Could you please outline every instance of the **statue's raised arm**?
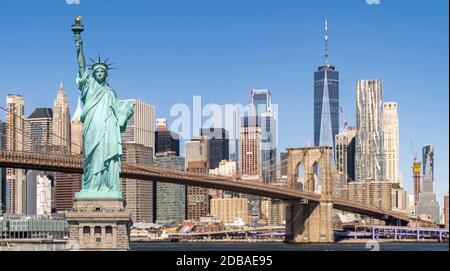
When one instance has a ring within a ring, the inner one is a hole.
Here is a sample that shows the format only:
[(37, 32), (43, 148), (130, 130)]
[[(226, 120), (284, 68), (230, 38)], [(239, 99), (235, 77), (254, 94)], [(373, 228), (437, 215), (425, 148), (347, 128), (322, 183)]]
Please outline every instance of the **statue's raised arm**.
[(78, 16), (75, 20), (75, 24), (72, 26), (72, 30), (74, 34), (75, 41), (77, 53), (77, 58), (79, 66), (79, 75), (81, 78), (84, 74), (86, 70), (86, 62), (83, 47), (83, 41), (81, 36), (81, 32), (83, 32), (84, 28), (81, 22), (82, 17)]

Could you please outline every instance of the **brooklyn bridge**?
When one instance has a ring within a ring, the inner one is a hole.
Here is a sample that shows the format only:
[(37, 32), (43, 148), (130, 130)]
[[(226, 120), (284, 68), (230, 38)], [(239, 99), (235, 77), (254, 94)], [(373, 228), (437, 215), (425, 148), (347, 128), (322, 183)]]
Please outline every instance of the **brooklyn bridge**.
[[(410, 215), (392, 210), (365, 205), (359, 202), (337, 198), (333, 194), (335, 176), (330, 167), (331, 147), (319, 147), (317, 148), (294, 148), (288, 149), (288, 182), (287, 187), (283, 187), (246, 180), (236, 177), (229, 177), (175, 170), (152, 166), (147, 166), (123, 163), (121, 171), (121, 177), (133, 179), (171, 183), (215, 189), (247, 194), (282, 200), (286, 202), (286, 241), (295, 243), (302, 242), (334, 242), (332, 215), (334, 209), (364, 215), (385, 221), (389, 225), (406, 225), (412, 223), (430, 226)], [(83, 158), (78, 155), (63, 155), (59, 154), (1, 150), (0, 155), (0, 167), (83, 174)], [(315, 180), (312, 165), (318, 163), (321, 167), (321, 193), (314, 192)], [(300, 165), (305, 167), (305, 181), (299, 186), (297, 172)]]

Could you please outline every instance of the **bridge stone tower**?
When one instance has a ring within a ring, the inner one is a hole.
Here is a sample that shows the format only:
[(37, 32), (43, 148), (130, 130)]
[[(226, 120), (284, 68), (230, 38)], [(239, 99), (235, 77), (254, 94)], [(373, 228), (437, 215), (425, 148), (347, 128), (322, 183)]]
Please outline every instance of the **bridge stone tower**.
[(316, 147), (314, 148), (293, 148), (287, 149), (288, 155), (288, 187), (307, 192), (318, 192), (320, 189), (320, 199), (318, 202), (304, 201), (291, 201), (287, 202), (286, 215), (286, 242), (293, 243), (307, 243), (334, 242), (333, 223), (332, 224), (333, 204), (332, 198), (333, 194), (333, 187), (330, 167), (332, 147)]

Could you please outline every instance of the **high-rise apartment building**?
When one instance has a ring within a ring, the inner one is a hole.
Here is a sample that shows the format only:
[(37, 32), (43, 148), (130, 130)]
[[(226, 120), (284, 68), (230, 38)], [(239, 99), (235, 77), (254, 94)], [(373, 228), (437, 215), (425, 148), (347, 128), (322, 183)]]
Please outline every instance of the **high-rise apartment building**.
[(422, 157), (423, 175), (424, 177), (428, 176), (431, 180), (433, 183), (434, 181), (434, 146), (432, 145), (427, 145), (423, 147), (422, 152)]
[(239, 141), (240, 151), (240, 168), (242, 175), (253, 176), (257, 176), (261, 177), (262, 169), (261, 164), (261, 128), (259, 122), (259, 117), (244, 117), (242, 121), (242, 125), (240, 131), (240, 137)]
[(45, 152), (51, 150), (52, 142), (52, 123), (53, 113), (52, 109), (48, 108), (38, 108), (25, 120), (25, 133), (26, 135), (24, 139), (25, 143), (24, 150), (30, 152)]
[[(153, 207), (154, 221), (159, 224), (172, 223), (179, 223), (186, 219), (186, 186), (178, 184), (166, 183), (156, 181), (154, 184), (156, 188)], [(171, 152), (165, 153), (157, 153), (154, 161), (154, 165), (163, 168), (173, 169), (181, 171), (185, 171), (185, 159), (176, 155), (175, 153)]]
[(434, 145), (428, 145), (423, 148), (423, 177), (422, 184), (417, 205), (416, 212), (419, 216), (423, 214), (429, 216), (433, 220), (439, 224), (439, 217), (440, 211), (439, 204), (436, 197), (436, 193), (433, 191), (434, 179)]
[(334, 142), (336, 134), (339, 132), (339, 73), (334, 66), (330, 65), (328, 57), (328, 25), (326, 21), (325, 26), (325, 51), (324, 64), (320, 66), (314, 74), (314, 146), (329, 146), (334, 148)]
[(355, 141), (357, 130), (351, 127), (347, 129), (344, 129), (340, 134), (336, 135), (335, 144), (335, 164), (336, 168), (340, 173), (345, 175), (345, 179), (351, 181), (355, 181), (355, 153), (356, 145)]
[(225, 129), (221, 128), (203, 128), (199, 130), (202, 137), (206, 137), (209, 141), (209, 152), (208, 156), (209, 162), (209, 169), (216, 169), (219, 165), (220, 161), (229, 159), (229, 134)]
[[(8, 111), (6, 117), (6, 151), (24, 151), (25, 129), (25, 123), (24, 114), (25, 102), (23, 97), (19, 95), (8, 95), (6, 101)], [(18, 214), (26, 214), (26, 197), (27, 193), (26, 180), (26, 175), (25, 170), (8, 168), (6, 171), (6, 178), (8, 194), (7, 196), (8, 200), (8, 206), (7, 213)]]
[(362, 203), (362, 204), (378, 208), (382, 208), (388, 210), (392, 208), (392, 184), (388, 182), (376, 182), (369, 179), (361, 182), (350, 182), (348, 185), (349, 192), (348, 193), (350, 200)]
[(154, 106), (137, 99), (133, 99), (129, 100), (122, 100), (119, 102), (126, 102), (133, 101), (135, 104), (134, 115), (128, 120), (127, 125), (126, 131), (122, 135), (122, 139), (124, 143), (129, 143), (140, 144), (146, 147), (155, 148), (154, 140), (154, 136), (155, 108)]
[(419, 200), (419, 196), (421, 191), (421, 162), (416, 160), (413, 163), (413, 176), (414, 194), (414, 203), (416, 207), (417, 205)]
[(54, 101), (53, 113), (52, 126), (52, 141), (54, 146), (57, 146), (58, 151), (65, 153), (69, 153), (70, 149), (70, 141), (71, 137), (70, 134), (71, 130), (70, 125), (70, 112), (69, 105), (66, 94), (63, 87), (62, 82), (56, 98)]
[(393, 102), (386, 102), (383, 106), (383, 122), (384, 142), (385, 164), (386, 167), (385, 172), (386, 180), (392, 183), (399, 184), (402, 188), (402, 183), (399, 166), (399, 124), (397, 107), (397, 103)]
[[(121, 178), (121, 185), (126, 203), (126, 209), (130, 212), (133, 222), (144, 222), (149, 223), (153, 222), (153, 185), (154, 187), (153, 181)], [(152, 165), (153, 161), (153, 149), (140, 144), (132, 143), (123, 143), (123, 162), (140, 165)]]
[[(208, 173), (209, 167), (209, 140), (205, 137), (196, 137), (187, 142), (186, 140), (185, 147), (186, 157), (185, 161), (186, 165), (186, 171), (202, 173)], [(198, 220), (209, 213), (209, 202), (208, 189), (199, 187), (187, 186), (187, 219)]]
[(376, 181), (385, 181), (384, 145), (383, 124), (382, 81), (378, 80), (359, 80), (357, 83), (357, 123), (355, 171), (355, 177), (356, 181), (361, 181), (369, 179)]

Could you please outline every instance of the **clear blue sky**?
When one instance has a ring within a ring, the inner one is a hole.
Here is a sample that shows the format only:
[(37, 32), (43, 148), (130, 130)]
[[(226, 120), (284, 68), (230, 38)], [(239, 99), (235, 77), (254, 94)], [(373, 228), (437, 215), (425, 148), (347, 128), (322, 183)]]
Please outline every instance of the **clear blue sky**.
[(323, 61), (323, 22), (328, 19), (330, 31), (330, 61), (341, 72), (340, 100), (351, 126), (355, 123), (355, 84), (357, 79), (382, 79), (384, 83), (384, 101), (395, 101), (399, 103), (401, 167), (405, 188), (412, 193), (411, 165), (412, 161), (411, 139), (419, 155), (423, 145), (430, 143), (436, 146), (435, 179), (441, 208), (443, 195), (448, 191), (449, 175), (449, 109), (448, 0), (381, 0), (381, 5), (367, 5), (365, 0), (293, 0), (277, 1), (255, 0), (179, 0), (93, 1), (81, 0), (79, 5), (68, 5), (65, 0), (1, 0), (0, 8), (0, 104), (5, 105), (5, 94), (16, 93), (25, 95), (27, 116), (37, 107), (51, 107), (62, 75), (73, 113), (78, 93), (75, 83), (77, 69), (73, 37), (70, 28), (75, 16), (82, 15), (87, 30), (84, 34), (86, 55), (93, 57), (109, 56), (118, 69), (111, 72), (110, 81), (120, 98), (139, 98), (156, 106), (156, 117), (168, 117), (171, 106), (176, 103), (184, 103), (192, 106), (192, 95), (201, 95), (204, 103), (246, 103), (251, 88), (268, 88), (272, 90), (274, 103), (279, 105), (279, 150), (289, 147), (299, 147), (307, 144), (306, 137), (313, 137), (313, 73)]

